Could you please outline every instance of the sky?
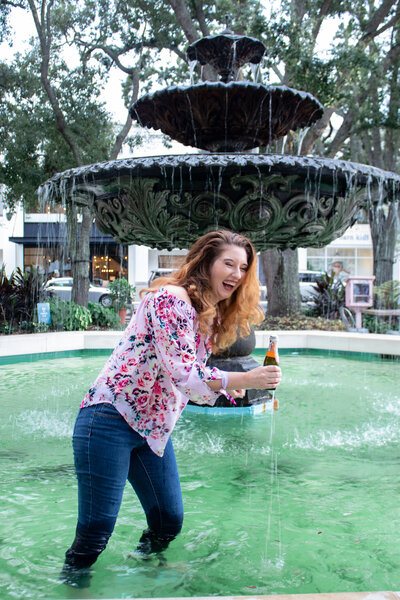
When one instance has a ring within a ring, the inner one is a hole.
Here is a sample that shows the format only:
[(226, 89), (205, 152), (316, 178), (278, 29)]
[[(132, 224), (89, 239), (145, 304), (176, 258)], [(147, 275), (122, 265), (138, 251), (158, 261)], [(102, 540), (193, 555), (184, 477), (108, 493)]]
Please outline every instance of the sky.
[[(15, 52), (21, 51), (30, 38), (36, 34), (34, 23), (30, 11), (15, 8), (12, 11), (10, 17), (10, 23), (12, 30), (13, 45), (10, 47), (6, 44), (1, 44), (2, 59), (11, 60)], [(145, 138), (149, 140), (131, 152), (126, 147), (123, 156), (143, 156), (164, 155), (173, 153), (180, 154), (197, 152), (197, 150), (172, 141), (172, 148), (168, 148), (162, 143), (163, 136), (158, 132), (149, 131), (138, 126), (137, 131)], [(103, 94), (102, 98), (106, 105), (107, 109), (116, 121), (122, 124), (126, 118), (126, 110), (120, 93), (119, 93), (121, 82), (124, 77), (118, 69), (113, 69), (111, 73)]]
[[(22, 49), (32, 35), (36, 34), (33, 21), (30, 11), (18, 9), (13, 9), (10, 16), (10, 22), (13, 33), (13, 45), (10, 49), (5, 43), (1, 45), (2, 56), (12, 58), (14, 52)], [(135, 156), (147, 156), (159, 154), (163, 154), (196, 152), (196, 150), (180, 144), (176, 142), (172, 142), (173, 148), (166, 148), (163, 144), (161, 135), (138, 128), (138, 131), (146, 137), (149, 137), (149, 141), (136, 149), (131, 153), (127, 150), (122, 153), (126, 156), (128, 155)], [(102, 97), (108, 110), (116, 121), (121, 123), (125, 121), (126, 115), (126, 110), (119, 92), (121, 81), (123, 77), (118, 69), (113, 69), (110, 74), (110, 77)], [(326, 50), (328, 42), (332, 39), (332, 34), (334, 27), (334, 23), (326, 23), (319, 37), (321, 41), (320, 46), (320, 53)], [(265, 8), (266, 15), (269, 15), (273, 1), (261, 0)]]

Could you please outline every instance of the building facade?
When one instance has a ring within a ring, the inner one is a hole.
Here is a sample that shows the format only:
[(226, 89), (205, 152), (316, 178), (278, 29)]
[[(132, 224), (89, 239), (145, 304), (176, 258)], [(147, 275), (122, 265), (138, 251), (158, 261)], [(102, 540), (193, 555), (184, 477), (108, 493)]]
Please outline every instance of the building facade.
[[(26, 268), (32, 265), (39, 266), (47, 278), (71, 274), (71, 261), (68, 251), (65, 215), (49, 213), (25, 213), (20, 206), (14, 214), (7, 213), (0, 201), (0, 264), (5, 264), (8, 276), (16, 267)], [(123, 246), (116, 243), (111, 236), (101, 234), (93, 224), (90, 239), (90, 279), (94, 284), (106, 286), (113, 279), (124, 276), (139, 289), (147, 285), (152, 270), (175, 268), (179, 265), (186, 250), (160, 251), (139, 245)], [(373, 275), (373, 252), (369, 224), (357, 224), (347, 230), (345, 234), (324, 248), (316, 248), (299, 249), (299, 271), (330, 271), (333, 263), (340, 261), (344, 271), (352, 275)], [(400, 280), (400, 253), (397, 254), (393, 277)], [(260, 269), (259, 276), (261, 282), (266, 281)]]

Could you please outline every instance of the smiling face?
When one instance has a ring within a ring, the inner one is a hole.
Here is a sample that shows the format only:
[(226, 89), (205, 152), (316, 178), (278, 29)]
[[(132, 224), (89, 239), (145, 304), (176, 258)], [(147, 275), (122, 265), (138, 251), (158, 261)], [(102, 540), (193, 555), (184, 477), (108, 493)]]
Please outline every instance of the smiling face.
[(226, 245), (222, 250), (212, 265), (210, 271), (210, 285), (215, 303), (228, 299), (241, 284), (246, 274), (248, 267), (247, 255), (244, 248), (234, 245)]

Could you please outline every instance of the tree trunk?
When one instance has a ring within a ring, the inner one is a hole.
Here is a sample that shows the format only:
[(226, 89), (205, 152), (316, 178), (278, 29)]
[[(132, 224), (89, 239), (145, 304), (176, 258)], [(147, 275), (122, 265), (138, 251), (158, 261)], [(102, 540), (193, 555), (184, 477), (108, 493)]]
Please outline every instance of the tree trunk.
[(393, 278), (393, 268), (397, 236), (399, 231), (400, 207), (399, 202), (392, 201), (389, 206), (375, 205), (369, 207), (369, 219), (373, 246), (375, 285), (379, 286), (386, 281), (391, 281)]
[(76, 303), (83, 306), (87, 306), (88, 302), (89, 280), (90, 252), (90, 233), (93, 220), (92, 212), (89, 207), (82, 207), (82, 222), (77, 225), (77, 234), (75, 240), (75, 248), (72, 256), (73, 262), (72, 267), (74, 282), (72, 294), (72, 300)]
[(297, 250), (288, 249), (283, 251), (276, 249), (270, 249), (260, 254), (262, 264), (267, 286), (267, 301), (268, 299), (267, 314), (270, 316), (285, 316), (299, 313), (301, 309), (298, 272), (298, 257)]

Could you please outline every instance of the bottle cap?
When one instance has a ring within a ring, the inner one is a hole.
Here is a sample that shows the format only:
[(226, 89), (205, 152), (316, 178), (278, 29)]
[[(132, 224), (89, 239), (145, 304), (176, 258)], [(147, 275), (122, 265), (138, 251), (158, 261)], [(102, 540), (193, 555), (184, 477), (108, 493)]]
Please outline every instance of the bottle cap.
[(278, 342), (278, 337), (274, 335), (271, 335), (270, 338), (270, 342)]

